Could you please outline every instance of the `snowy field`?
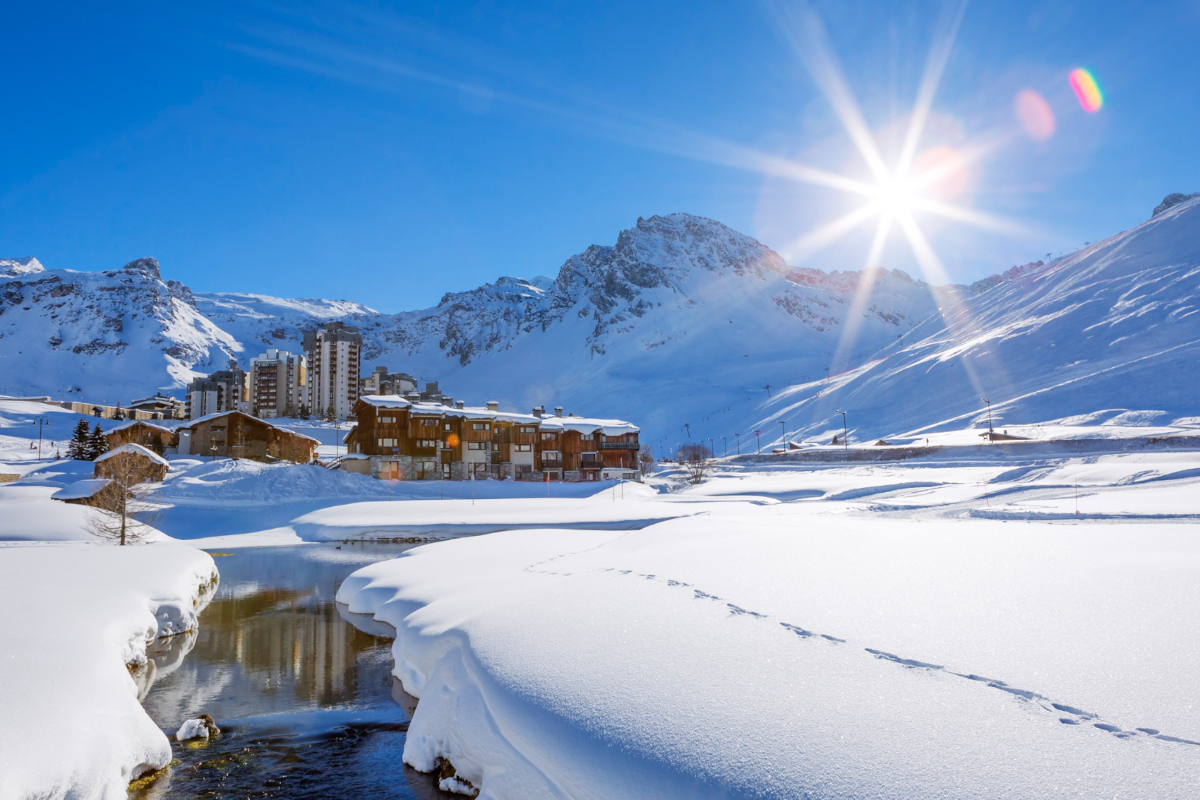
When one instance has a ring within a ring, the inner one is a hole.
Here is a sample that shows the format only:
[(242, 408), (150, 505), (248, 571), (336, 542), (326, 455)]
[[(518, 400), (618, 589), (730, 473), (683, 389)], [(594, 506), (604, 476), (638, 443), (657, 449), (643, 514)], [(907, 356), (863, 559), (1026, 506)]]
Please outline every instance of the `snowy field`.
[(911, 464), (818, 469), (728, 468), (701, 486), (659, 497), (666, 506), (704, 505), (704, 513), (629, 531), (523, 530), (430, 545), (359, 571), (343, 585), (338, 599), (397, 628), (396, 673), (419, 702), (404, 757), (421, 770), (445, 757), (487, 797), (1194, 797), (1200, 790), (1200, 712), (1192, 680), (1200, 671), (1200, 456), (1193, 453), (1134, 454), (979, 466), (930, 460)]
[[(890, 463), (803, 464), (779, 458), (726, 460), (698, 487), (669, 471), (637, 484), (387, 483), (318, 467), (175, 457), (160, 492), (159, 541), (125, 550), (88, 543), (82, 508), (51, 501), (50, 493), (91, 475), (91, 464), (30, 459), (27, 419), (9, 406), (0, 471), (22, 476), (0, 494), (0, 589), (11, 612), (0, 623), (11, 658), (0, 665), (0, 705), (0, 796), (118, 797), (130, 775), (169, 756), (166, 741), (137, 705), (147, 681), (124, 668), (145, 658), (146, 641), (191, 626), (214, 562), (194, 546), (224, 549), (307, 541), (409, 537), (444, 539), (363, 569), (342, 585), (338, 599), (396, 629), (395, 673), (419, 702), (402, 758), (426, 771), (444, 757), (486, 797), (1193, 797), (1200, 792), (1200, 711), (1193, 684), (1200, 664), (1200, 454), (1118, 435), (1108, 453), (1070, 455), (1046, 446), (977, 448), (971, 431), (928, 456)], [(52, 422), (67, 433), (76, 415)]]

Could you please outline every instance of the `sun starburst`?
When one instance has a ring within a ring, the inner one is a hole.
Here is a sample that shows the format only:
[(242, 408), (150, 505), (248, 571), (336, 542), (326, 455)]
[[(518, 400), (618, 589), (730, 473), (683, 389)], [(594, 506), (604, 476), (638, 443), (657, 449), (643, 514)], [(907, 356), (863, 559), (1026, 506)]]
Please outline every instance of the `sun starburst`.
[[(865, 258), (857, 290), (833, 359), (835, 364), (849, 357), (867, 308), (887, 243), (895, 232), (905, 241), (926, 282), (935, 286), (949, 283), (947, 272), (917, 219), (923, 215), (994, 231), (1014, 232), (1020, 229), (1015, 223), (953, 202), (962, 193), (970, 167), (986, 155), (997, 143), (980, 143), (968, 148), (932, 147), (922, 150), (927, 124), (965, 12), (965, 1), (947, 3), (936, 27), (913, 106), (909, 113), (897, 159), (889, 164), (858, 103), (837, 60), (820, 16), (804, 2), (770, 5), (781, 30), (827, 100), (871, 176), (869, 181), (848, 180), (844, 184), (825, 179), (819, 185), (845, 191), (864, 200), (860, 207), (793, 241), (792, 251), (810, 251), (829, 246), (859, 226), (875, 219), (875, 230)], [(947, 327), (961, 326), (962, 314), (953, 321), (943, 314)], [(794, 172), (795, 179), (815, 184)]]

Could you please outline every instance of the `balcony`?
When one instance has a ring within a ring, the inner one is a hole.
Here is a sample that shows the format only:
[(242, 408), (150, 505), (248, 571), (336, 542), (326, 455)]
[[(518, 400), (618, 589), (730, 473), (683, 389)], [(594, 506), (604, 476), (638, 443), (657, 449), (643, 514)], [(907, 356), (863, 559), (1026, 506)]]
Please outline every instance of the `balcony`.
[(629, 450), (636, 451), (640, 449), (640, 443), (634, 442), (603, 442), (598, 446), (603, 450)]

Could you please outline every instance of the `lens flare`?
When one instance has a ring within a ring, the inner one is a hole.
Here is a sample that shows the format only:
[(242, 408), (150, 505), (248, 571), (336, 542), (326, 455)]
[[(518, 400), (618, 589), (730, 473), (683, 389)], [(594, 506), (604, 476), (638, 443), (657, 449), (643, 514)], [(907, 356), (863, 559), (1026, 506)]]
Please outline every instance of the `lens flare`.
[(1079, 68), (1070, 72), (1069, 81), (1083, 109), (1089, 113), (1094, 113), (1100, 110), (1104, 101), (1103, 95), (1093, 75), (1087, 69)]
[(460, 443), (460, 438), (457, 434), (451, 433), (446, 437), (446, 446), (450, 448), (457, 447)]
[(1050, 105), (1041, 94), (1031, 89), (1024, 89), (1016, 95), (1014, 103), (1014, 112), (1020, 124), (1028, 136), (1035, 141), (1045, 141), (1051, 138), (1056, 130), (1056, 120)]
[(951, 200), (962, 196), (967, 190), (970, 178), (970, 172), (966, 161), (958, 151), (946, 145), (938, 145), (923, 152), (915, 159), (912, 169), (917, 186), (923, 199)]

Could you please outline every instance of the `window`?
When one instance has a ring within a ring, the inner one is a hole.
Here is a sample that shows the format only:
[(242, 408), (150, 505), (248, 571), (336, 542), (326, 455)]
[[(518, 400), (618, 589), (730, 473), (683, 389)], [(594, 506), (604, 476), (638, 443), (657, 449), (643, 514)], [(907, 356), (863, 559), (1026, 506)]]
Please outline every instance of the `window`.
[(398, 419), (394, 416), (381, 416), (377, 419), (379, 424), (394, 424)]
[(477, 431), (486, 431), (490, 429), (489, 423), (483, 422), (476, 422), (472, 424), (472, 430)]
[(543, 432), (541, 435), (541, 441), (552, 441), (556, 438), (556, 434)]
[(518, 444), (514, 446), (516, 452), (524, 453), (532, 451), (532, 445), (528, 444)]
[(383, 447), (393, 447), (397, 446), (397, 440), (394, 438), (389, 438), (379, 437), (377, 441), (378, 441), (378, 446)]
[(438, 443), (437, 439), (420, 439), (416, 441), (416, 446), (419, 448), (432, 449), (437, 447)]
[(467, 445), (469, 450), (481, 450), (485, 451), (489, 449), (490, 443), (486, 442), (468, 442)]
[(436, 427), (438, 424), (438, 420), (434, 419), (420, 419), (420, 425), (424, 427)]
[(451, 429), (451, 424), (447, 422), (444, 426), (444, 430), (446, 431), (450, 431)]
[(542, 460), (545, 462), (561, 462), (561, 453), (558, 451), (546, 451), (542, 453)]
[(520, 428), (520, 433), (525, 434), (533, 434), (537, 433), (537, 429), (532, 426), (524, 426)]

